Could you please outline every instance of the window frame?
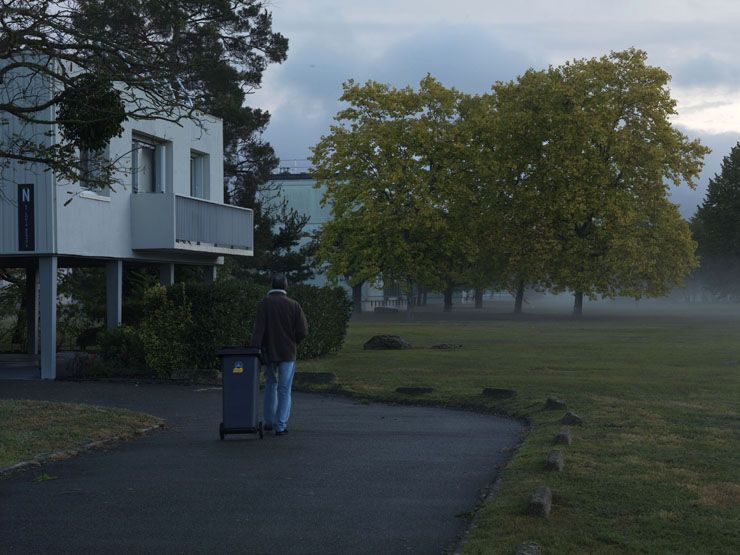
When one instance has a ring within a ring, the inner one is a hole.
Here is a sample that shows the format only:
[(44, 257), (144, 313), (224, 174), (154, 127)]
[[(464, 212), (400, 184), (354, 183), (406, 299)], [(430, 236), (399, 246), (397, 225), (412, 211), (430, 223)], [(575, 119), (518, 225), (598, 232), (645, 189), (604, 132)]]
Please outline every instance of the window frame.
[[(136, 134), (132, 134), (131, 145), (131, 171), (132, 177), (131, 182), (133, 193), (166, 193), (167, 151), (166, 153), (167, 143)], [(139, 180), (140, 173), (139, 168), (139, 154), (142, 149), (152, 150), (151, 180), (151, 190), (142, 190), (141, 184)]]
[[(208, 154), (193, 150), (190, 150), (190, 197), (206, 200), (210, 200), (209, 173), (209, 158)], [(194, 179), (198, 179), (199, 183)]]
[(110, 144), (106, 144), (104, 148), (96, 150), (86, 149), (79, 149), (80, 166), (83, 174), (80, 179), (79, 184), (79, 189), (87, 195), (93, 195), (109, 199), (111, 190), (109, 186), (104, 188), (89, 186), (84, 175), (90, 175), (100, 171), (100, 165), (109, 162), (110, 158)]

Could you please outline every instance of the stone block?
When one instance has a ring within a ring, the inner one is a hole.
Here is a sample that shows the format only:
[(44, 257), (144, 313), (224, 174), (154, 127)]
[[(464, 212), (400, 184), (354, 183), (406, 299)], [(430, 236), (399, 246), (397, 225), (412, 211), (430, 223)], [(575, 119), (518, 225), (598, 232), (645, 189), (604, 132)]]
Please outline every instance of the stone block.
[(430, 387), (399, 387), (394, 390), (398, 393), (410, 395), (417, 395), (431, 393), (435, 390)]
[(546, 410), (566, 410), (567, 406), (565, 401), (555, 398), (549, 397), (551, 398), (547, 398), (545, 405)]
[(371, 337), (362, 347), (366, 350), (399, 350), (410, 349), (411, 345), (399, 336), (395, 335), (379, 335)]
[(563, 455), (560, 450), (552, 449), (548, 455), (545, 462), (545, 467), (549, 470), (562, 471), (565, 463)]
[(540, 545), (534, 542), (526, 542), (519, 545), (516, 550), (515, 555), (541, 555), (542, 551)]
[(552, 494), (550, 488), (546, 486), (540, 486), (533, 492), (530, 498), (527, 512), (529, 515), (547, 518), (551, 512), (552, 498)]
[(572, 442), (572, 437), (571, 430), (566, 427), (561, 429), (558, 433), (555, 438), (555, 444), (561, 444), (570, 445)]
[(567, 412), (563, 418), (561, 419), (561, 423), (571, 425), (580, 425), (583, 423), (583, 419), (575, 413), (571, 412)]
[(482, 391), (482, 395), (488, 397), (502, 399), (512, 398), (517, 396), (517, 391), (513, 389), (499, 388), (484, 388)]

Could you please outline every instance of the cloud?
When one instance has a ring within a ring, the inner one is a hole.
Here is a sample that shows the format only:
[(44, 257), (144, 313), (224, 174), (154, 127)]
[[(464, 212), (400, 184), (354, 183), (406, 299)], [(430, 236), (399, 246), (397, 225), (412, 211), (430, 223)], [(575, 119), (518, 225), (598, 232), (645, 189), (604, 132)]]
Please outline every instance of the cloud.
[[(376, 51), (358, 52), (358, 44), (348, 34), (345, 48), (338, 50), (320, 42), (301, 41), (292, 46), (288, 61), (276, 71), (267, 76), (263, 90), (253, 97), (254, 103), (268, 108), (272, 114), (272, 120), (265, 136), (284, 160), (309, 156), (308, 147), (318, 141), (321, 135), (327, 132), (333, 116), (340, 108), (341, 84), (350, 78), (360, 82), (371, 80), (391, 83), (396, 86), (416, 85), (429, 72), (446, 85), (471, 93), (487, 92), (495, 81), (512, 79), (532, 65), (545, 65), (541, 61), (511, 50), (482, 28), (440, 25), (431, 27), (386, 47), (380, 54)], [(274, 92), (268, 97), (267, 90)]]
[(533, 65), (544, 65), (544, 61), (510, 49), (487, 30), (473, 26), (457, 26), (435, 25), (395, 44), (381, 59), (377, 60), (367, 68), (368, 77), (392, 83), (398, 86), (418, 83), (427, 73), (431, 73), (446, 85), (471, 93), (487, 92), (495, 81), (513, 79)]
[(740, 86), (740, 63), (735, 56), (725, 59), (717, 55), (706, 54), (696, 56), (683, 63), (677, 64), (673, 70), (673, 82), (680, 86), (702, 87), (719, 86)]
[(451, 3), (447, 0), (376, 0), (369, 2), (318, 0), (311, 2), (277, 2), (273, 4), (274, 28), (289, 37), (290, 49), (287, 62), (266, 71), (263, 89), (251, 97), (252, 104), (269, 109), (273, 117), (266, 136), (283, 160), (308, 157), (310, 147), (326, 132), (340, 106), (341, 84), (351, 77), (360, 82), (372, 79), (400, 86), (415, 85), (429, 72), (447, 85), (472, 93), (486, 92), (494, 81), (511, 79), (529, 67), (542, 68), (574, 58), (587, 58), (634, 46), (648, 51), (648, 63), (665, 68), (673, 77), (671, 93), (679, 102), (675, 123), (692, 137), (699, 137), (715, 151), (708, 157), (697, 191), (682, 187), (671, 194), (689, 217), (705, 195), (706, 182), (720, 169), (721, 160), (740, 137), (740, 62), (736, 58), (736, 31), (740, 23), (740, 3), (732, 0), (705, 0), (701, 3), (666, 0), (622, 0), (565, 0), (559, 4), (548, 0), (524, 0), (514, 3), (479, 0)]

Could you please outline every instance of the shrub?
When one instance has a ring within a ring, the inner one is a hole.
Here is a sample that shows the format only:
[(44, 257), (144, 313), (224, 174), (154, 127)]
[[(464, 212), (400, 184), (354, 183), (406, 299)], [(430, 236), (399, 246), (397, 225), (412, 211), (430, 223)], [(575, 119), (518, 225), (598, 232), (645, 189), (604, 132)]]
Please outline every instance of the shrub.
[(225, 280), (212, 284), (189, 283), (171, 286), (168, 291), (168, 298), (176, 303), (186, 303), (191, 313), (190, 323), (184, 331), (184, 343), (186, 344), (188, 364), (190, 368), (204, 369), (215, 368), (218, 363), (215, 351), (225, 346), (248, 345), (257, 303), (266, 293), (267, 289), (252, 282), (231, 280)]
[(145, 292), (145, 316), (138, 330), (138, 334), (144, 349), (146, 365), (154, 370), (161, 377), (169, 377), (173, 370), (186, 367), (190, 364), (189, 355), (191, 346), (186, 342), (189, 336), (188, 332), (193, 326), (193, 319), (191, 315), (191, 306), (182, 286), (173, 286), (174, 291), (179, 289), (180, 302), (176, 302), (171, 299), (165, 287), (155, 286)]
[[(191, 324), (186, 328), (184, 342), (187, 346), (189, 368), (213, 368), (217, 366), (216, 350), (222, 346), (247, 345), (251, 336), (257, 304), (267, 292), (268, 288), (250, 281), (224, 280), (213, 284), (198, 284), (176, 285), (169, 288), (167, 297), (174, 302), (187, 302), (191, 311)], [(298, 357), (302, 359), (318, 357), (339, 350), (344, 341), (351, 310), (351, 303), (343, 289), (303, 285), (294, 285), (288, 293), (302, 305), (309, 324), (309, 335), (299, 346)]]
[[(79, 344), (78, 340), (85, 331), (94, 327), (94, 323), (87, 315), (79, 304), (71, 302), (57, 302), (57, 348), (61, 350), (68, 349), (73, 349)], [(94, 344), (94, 339), (88, 344)]]
[(345, 291), (341, 288), (319, 287), (307, 285), (297, 285), (290, 288), (290, 295), (301, 304), (309, 324), (309, 336), (299, 345), (298, 358), (302, 359), (313, 358), (337, 351), (341, 348), (346, 336), (346, 332), (352, 309), (352, 304)]
[(100, 348), (101, 357), (108, 363), (136, 369), (147, 369), (146, 363), (145, 350), (139, 334), (137, 330), (130, 326), (124, 325), (111, 330), (102, 330), (97, 337)]
[[(170, 376), (173, 370), (217, 368), (216, 350), (225, 346), (249, 345), (257, 304), (267, 292), (268, 288), (250, 281), (225, 280), (212, 284), (178, 284), (165, 288), (157, 286), (145, 292), (144, 315), (141, 323), (137, 329), (126, 326), (101, 334), (101, 348), (105, 360), (118, 359), (121, 364), (152, 368), (160, 376)], [(351, 310), (351, 303), (343, 289), (302, 285), (291, 286), (289, 294), (303, 306), (309, 325), (309, 335), (299, 346), (298, 357), (302, 359), (316, 357), (339, 350), (344, 341)]]

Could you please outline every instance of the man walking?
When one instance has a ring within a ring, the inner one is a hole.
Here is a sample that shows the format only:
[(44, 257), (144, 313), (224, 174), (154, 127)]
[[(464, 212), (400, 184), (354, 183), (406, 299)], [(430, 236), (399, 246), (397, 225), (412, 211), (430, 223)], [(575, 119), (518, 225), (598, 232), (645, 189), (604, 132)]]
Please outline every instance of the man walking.
[(275, 435), (280, 436), (288, 433), (287, 423), (290, 415), (291, 405), (291, 390), (297, 355), (297, 346), (307, 335), (307, 322), (300, 304), (287, 296), (287, 278), (280, 273), (272, 276), (272, 288), (264, 299), (259, 302), (250, 345), (261, 348), (265, 365), (265, 389), (263, 410), (266, 431), (275, 430)]

